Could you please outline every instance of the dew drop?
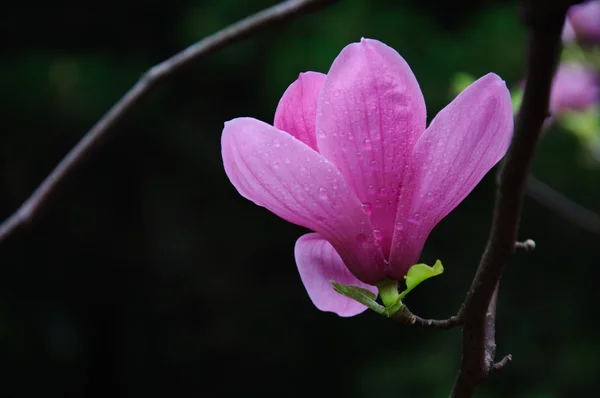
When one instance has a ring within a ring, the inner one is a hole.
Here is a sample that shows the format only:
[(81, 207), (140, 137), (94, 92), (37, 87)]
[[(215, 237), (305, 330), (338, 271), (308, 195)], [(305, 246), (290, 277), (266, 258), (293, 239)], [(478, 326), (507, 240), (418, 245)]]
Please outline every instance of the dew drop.
[(375, 202), (375, 207), (377, 208), (381, 208), (382, 206), (381, 200), (380, 199), (376, 199)]
[(368, 138), (367, 138), (363, 140), (365, 150), (370, 151), (372, 149), (371, 140)]
[(370, 194), (374, 194), (376, 193), (376, 189), (375, 185), (369, 185), (368, 187), (368, 191)]
[(328, 194), (327, 189), (323, 187), (319, 187), (318, 191), (318, 195), (321, 200), (327, 200), (328, 198)]
[(381, 188), (379, 191), (379, 195), (383, 197), (385, 197), (387, 194), (387, 192), (385, 188)]
[(373, 232), (373, 234), (374, 238), (378, 241), (381, 241), (383, 239), (383, 235), (381, 231), (377, 229), (376, 228)]
[(280, 141), (277, 139), (276, 138), (273, 142), (273, 145), (276, 147), (280, 147)]
[(285, 158), (284, 161), (285, 164), (291, 164), (291, 160), (289, 158)]
[(414, 225), (418, 224), (420, 221), (420, 214), (418, 213), (416, 213), (412, 216), (414, 217), (409, 218), (408, 222)]
[(395, 227), (396, 230), (399, 231), (403, 231), (404, 229), (404, 227), (401, 222), (396, 222)]
[(370, 163), (371, 168), (376, 169), (378, 167), (378, 163), (377, 160), (371, 160)]
[(364, 213), (370, 215), (372, 211), (372, 206), (369, 202), (365, 202), (361, 204), (361, 208)]

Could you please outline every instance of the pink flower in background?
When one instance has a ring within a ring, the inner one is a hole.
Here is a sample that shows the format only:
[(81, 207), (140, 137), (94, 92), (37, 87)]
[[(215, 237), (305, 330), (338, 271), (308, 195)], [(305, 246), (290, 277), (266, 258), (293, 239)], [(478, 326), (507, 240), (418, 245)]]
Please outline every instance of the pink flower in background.
[(582, 42), (589, 43), (600, 43), (600, 1), (596, 0), (586, 2), (572, 6), (569, 9), (563, 32), (563, 40), (568, 43), (576, 39)]
[(222, 153), (226, 174), (241, 195), (286, 220), (314, 231), (299, 238), (295, 247), (295, 257), (301, 278), (313, 303), (321, 310), (334, 312), (342, 316), (355, 315), (367, 309), (363, 305), (335, 292), (329, 281), (361, 286), (377, 293), (376, 285), (386, 279), (401, 280), (411, 266), (417, 262), (425, 241), (433, 227), (463, 200), (490, 169), (506, 152), (512, 135), (513, 120), (510, 96), (504, 82), (496, 74), (488, 74), (471, 85), (437, 115), (427, 129), (425, 103), (419, 86), (409, 66), (395, 50), (376, 40), (363, 39), (345, 47), (333, 63), (327, 75), (314, 72), (303, 73), (285, 92), (276, 110), (274, 126), (251, 118), (238, 118), (226, 123), (222, 137)]
[(567, 110), (584, 111), (595, 103), (600, 100), (600, 79), (598, 73), (580, 64), (574, 63), (569, 63), (560, 65), (554, 77), (553, 82), (550, 99), (550, 111), (555, 115)]

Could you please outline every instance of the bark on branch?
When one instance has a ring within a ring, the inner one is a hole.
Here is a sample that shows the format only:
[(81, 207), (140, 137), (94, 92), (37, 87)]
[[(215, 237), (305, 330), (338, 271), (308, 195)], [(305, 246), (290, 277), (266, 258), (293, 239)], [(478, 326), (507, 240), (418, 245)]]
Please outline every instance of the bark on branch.
[(511, 357), (507, 356), (500, 363), (495, 363), (495, 317), (498, 286), (504, 267), (514, 250), (527, 177), (543, 124), (548, 112), (549, 98), (552, 80), (559, 58), (561, 47), (561, 34), (567, 8), (576, 1), (558, 0), (552, 1), (532, 0), (523, 0), (521, 6), (522, 16), (529, 30), (529, 39), (526, 72), (527, 78), (522, 105), (516, 121), (514, 138), (499, 179), (492, 226), (488, 242), (475, 276), (465, 299), (463, 310), (464, 317), (462, 358), (460, 367), (451, 396), (455, 398), (467, 398), (472, 396), (477, 385), (487, 378), (491, 373), (500, 370), (510, 361)]

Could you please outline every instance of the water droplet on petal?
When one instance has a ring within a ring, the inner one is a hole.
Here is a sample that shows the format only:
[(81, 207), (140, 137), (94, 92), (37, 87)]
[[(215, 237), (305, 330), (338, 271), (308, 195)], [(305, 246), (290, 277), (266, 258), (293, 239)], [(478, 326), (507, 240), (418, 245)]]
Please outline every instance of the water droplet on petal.
[(401, 231), (404, 230), (404, 227), (401, 222), (396, 222), (395, 227), (395, 228), (397, 231)]
[(280, 141), (277, 139), (276, 138), (273, 142), (273, 145), (276, 147), (280, 147)]
[(369, 202), (365, 202), (361, 204), (361, 208), (364, 213), (370, 215), (372, 211), (372, 206)]
[(328, 193), (326, 188), (322, 187), (321, 186), (318, 190), (318, 195), (321, 200), (327, 200), (328, 198)]
[(387, 192), (385, 188), (381, 188), (379, 191), (379, 195), (383, 197), (385, 197), (387, 194)]
[(365, 150), (370, 151), (372, 149), (371, 140), (367, 138), (368, 139), (364, 139), (364, 142), (363, 140)]
[(371, 160), (370, 163), (371, 168), (375, 169), (378, 168), (378, 164), (377, 160)]
[(373, 234), (374, 238), (378, 241), (381, 241), (383, 239), (383, 235), (381, 231), (377, 229), (376, 228), (373, 232)]
[(368, 191), (370, 194), (374, 194), (376, 193), (376, 189), (375, 185), (369, 185), (368, 187)]
[(377, 208), (381, 208), (382, 206), (381, 200), (380, 199), (376, 199), (375, 202), (375, 207)]
[(420, 214), (418, 213), (416, 213), (412, 216), (414, 217), (409, 218), (408, 222), (414, 225), (418, 224), (420, 221)]

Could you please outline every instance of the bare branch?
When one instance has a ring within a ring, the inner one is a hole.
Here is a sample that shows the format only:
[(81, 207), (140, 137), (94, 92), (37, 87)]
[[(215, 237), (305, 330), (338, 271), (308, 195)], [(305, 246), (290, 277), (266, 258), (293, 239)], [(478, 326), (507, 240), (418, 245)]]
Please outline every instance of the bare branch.
[(493, 365), (490, 370), (490, 373), (496, 373), (504, 369), (512, 360), (512, 355), (508, 354), (500, 361), (494, 364)]
[(287, 0), (244, 19), (190, 46), (179, 53), (149, 69), (135, 85), (113, 106), (69, 152), (26, 201), (6, 220), (0, 226), (0, 242), (36, 219), (49, 204), (52, 197), (63, 189), (68, 180), (92, 155), (104, 143), (112, 136), (120, 122), (136, 110), (157, 87), (198, 60), (228, 45), (238, 41), (274, 23), (283, 21), (306, 11), (334, 2), (338, 0)]
[(392, 318), (405, 324), (419, 326), (419, 327), (444, 330), (463, 324), (462, 313), (461, 311), (456, 315), (444, 320), (426, 319), (419, 317), (411, 312), (406, 305), (403, 305), (401, 309), (392, 316)]
[(463, 350), (460, 368), (452, 392), (452, 398), (468, 398), (473, 396), (476, 386), (488, 377), (495, 365), (495, 315), (498, 284), (505, 265), (514, 251), (527, 177), (543, 124), (548, 112), (549, 97), (552, 80), (559, 58), (561, 47), (561, 33), (567, 9), (575, 1), (563, 0), (546, 1), (538, 0), (523, 0), (521, 5), (525, 24), (530, 28), (529, 36), (527, 64), (527, 76), (522, 105), (516, 120), (514, 138), (501, 171), (497, 192), (492, 226), (488, 242), (475, 276), (464, 302)]

